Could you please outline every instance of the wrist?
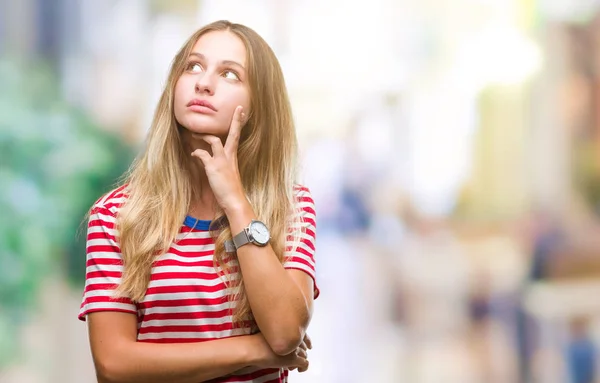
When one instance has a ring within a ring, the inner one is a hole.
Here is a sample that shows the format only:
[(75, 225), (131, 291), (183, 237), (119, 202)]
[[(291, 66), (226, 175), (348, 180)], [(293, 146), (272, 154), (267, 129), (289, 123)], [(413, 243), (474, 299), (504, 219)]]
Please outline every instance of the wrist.
[(223, 207), (223, 211), (227, 217), (233, 235), (234, 235), (242, 230), (254, 219), (256, 219), (256, 216), (252, 207), (247, 199), (243, 199), (229, 204)]
[(247, 363), (247, 366), (261, 366), (264, 362), (265, 358), (264, 351), (264, 337), (260, 333), (258, 334), (250, 335), (246, 338), (249, 340), (245, 344), (244, 352), (245, 354), (245, 359)]
[(229, 198), (223, 202), (221, 206), (226, 215), (235, 214), (248, 209), (250, 207), (250, 203), (246, 196), (242, 194)]

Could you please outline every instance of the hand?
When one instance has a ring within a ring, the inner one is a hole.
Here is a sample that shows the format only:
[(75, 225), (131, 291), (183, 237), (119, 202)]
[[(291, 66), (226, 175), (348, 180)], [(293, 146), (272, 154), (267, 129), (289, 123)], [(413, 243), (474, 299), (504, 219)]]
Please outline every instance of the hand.
[(312, 343), (307, 334), (301, 344), (293, 353), (283, 356), (278, 355), (273, 352), (261, 333), (250, 335), (252, 342), (252, 346), (251, 350), (252, 354), (256, 356), (251, 365), (236, 371), (232, 375), (248, 374), (266, 368), (286, 368), (290, 370), (298, 369), (299, 373), (307, 370), (309, 366), (307, 358), (307, 350), (312, 348)]
[[(312, 342), (308, 334), (305, 334), (305, 335), (302, 342), (299, 347), (299, 349), (303, 349), (306, 353), (308, 349), (312, 349)], [(308, 369), (308, 365), (307, 364), (306, 368), (294, 367), (290, 368), (290, 371), (295, 369), (298, 368), (298, 372), (300, 373), (304, 372)]]
[(233, 207), (246, 200), (239, 172), (237, 153), (242, 122), (245, 117), (240, 105), (235, 110), (232, 120), (227, 138), (224, 147), (220, 138), (212, 135), (202, 134), (194, 134), (194, 136), (202, 139), (210, 145), (212, 150), (212, 157), (208, 151), (201, 149), (196, 149), (191, 155), (198, 158), (202, 161), (211, 188), (220, 207), (226, 210)]

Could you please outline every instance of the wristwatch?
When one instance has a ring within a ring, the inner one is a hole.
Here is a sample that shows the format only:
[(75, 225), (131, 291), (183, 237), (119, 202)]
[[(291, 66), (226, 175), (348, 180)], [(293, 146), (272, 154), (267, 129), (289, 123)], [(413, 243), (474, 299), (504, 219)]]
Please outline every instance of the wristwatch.
[(267, 245), (270, 239), (270, 233), (268, 228), (263, 222), (256, 220), (252, 220), (251, 223), (238, 234), (234, 236), (232, 240), (227, 240), (225, 243), (225, 252), (232, 252), (249, 243), (252, 243), (258, 246), (263, 247)]

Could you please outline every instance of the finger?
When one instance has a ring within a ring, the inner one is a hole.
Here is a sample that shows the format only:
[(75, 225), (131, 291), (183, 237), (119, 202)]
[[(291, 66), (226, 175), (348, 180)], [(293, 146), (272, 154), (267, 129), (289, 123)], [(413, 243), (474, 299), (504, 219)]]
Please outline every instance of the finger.
[(304, 359), (306, 359), (308, 355), (306, 350), (301, 348), (298, 348), (296, 352), (296, 355)]
[(308, 370), (308, 364), (307, 362), (307, 366), (302, 368), (298, 368), (298, 372), (301, 373), (302, 373)]
[(308, 348), (308, 349), (312, 349), (312, 341), (308, 334), (305, 334), (304, 339), (304, 344), (305, 342)]
[(221, 141), (222, 140), (217, 137), (212, 135), (202, 135), (200, 138), (206, 142), (211, 146), (211, 151), (212, 149), (213, 156), (222, 156), (224, 153), (224, 149)]
[(307, 350), (308, 347), (305, 341), (302, 341), (300, 345), (299, 344), (299, 348), (306, 350)]
[(201, 149), (196, 149), (193, 153), (192, 151), (192, 156), (199, 158), (206, 167), (208, 164), (212, 159), (212, 158), (209, 153), (205, 150)]
[(301, 373), (307, 371), (309, 367), (309, 362), (308, 360), (304, 360), (298, 368), (298, 372)]
[(242, 106), (238, 106), (235, 110), (233, 116), (230, 127), (227, 139), (226, 138), (225, 149), (226, 153), (231, 154), (237, 153), (237, 151), (242, 123), (242, 119), (246, 117), (245, 116)]

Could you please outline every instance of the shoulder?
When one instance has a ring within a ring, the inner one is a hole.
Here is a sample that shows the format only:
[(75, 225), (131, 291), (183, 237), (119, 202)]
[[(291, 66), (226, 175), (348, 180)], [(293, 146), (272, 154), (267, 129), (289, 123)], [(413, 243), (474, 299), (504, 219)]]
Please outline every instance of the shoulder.
[(108, 212), (115, 217), (120, 208), (126, 200), (127, 196), (126, 189), (127, 185), (122, 185), (122, 186), (115, 188), (101, 196), (92, 206), (92, 212), (97, 211), (101, 211)]
[(306, 186), (299, 184), (295, 184), (293, 188), (296, 206), (296, 209), (301, 211), (305, 214), (315, 215), (315, 205), (310, 189)]
[(293, 189), (293, 193), (295, 197), (298, 202), (302, 202), (302, 200), (306, 200), (309, 199), (313, 204), (314, 202), (312, 199), (312, 195), (309, 188), (307, 186), (299, 184), (294, 184)]

